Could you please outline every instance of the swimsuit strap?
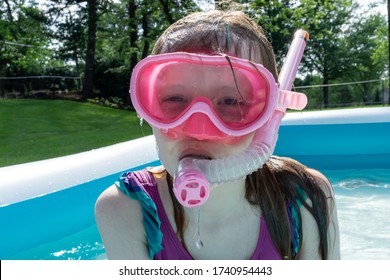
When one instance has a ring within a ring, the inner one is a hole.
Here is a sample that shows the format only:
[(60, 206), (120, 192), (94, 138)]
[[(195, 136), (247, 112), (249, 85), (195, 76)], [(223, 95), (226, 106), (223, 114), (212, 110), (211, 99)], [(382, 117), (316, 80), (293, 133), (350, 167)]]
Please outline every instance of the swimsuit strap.
[(153, 259), (156, 254), (163, 249), (162, 244), (162, 233), (160, 229), (161, 222), (158, 216), (156, 205), (149, 195), (148, 190), (149, 189), (156, 186), (156, 182), (152, 174), (151, 174), (146, 169), (123, 173), (115, 184), (121, 191), (132, 199), (140, 201), (143, 215), (143, 222), (146, 233), (150, 258)]

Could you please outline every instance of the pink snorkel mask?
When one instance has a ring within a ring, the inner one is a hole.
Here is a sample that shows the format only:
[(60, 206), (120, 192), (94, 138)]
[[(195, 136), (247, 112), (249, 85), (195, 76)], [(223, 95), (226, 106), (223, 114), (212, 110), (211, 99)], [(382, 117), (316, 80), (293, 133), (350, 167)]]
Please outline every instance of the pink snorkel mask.
[(144, 119), (151, 125), (164, 131), (168, 137), (188, 136), (200, 140), (227, 142), (256, 131), (253, 141), (248, 148), (238, 155), (224, 159), (212, 160), (193, 158), (185, 158), (180, 161), (174, 177), (174, 192), (179, 202), (187, 207), (200, 206), (208, 199), (211, 184), (242, 178), (260, 168), (272, 154), (275, 146), (280, 122), (287, 108), (301, 110), (307, 105), (307, 97), (303, 94), (289, 91), (296, 74), (308, 37), (307, 31), (299, 30), (295, 35), (279, 77), (279, 87), (270, 72), (260, 64), (255, 64), (247, 60), (225, 55), (214, 56), (179, 52), (149, 56), (138, 63), (134, 69), (131, 77), (130, 92), (133, 105), (140, 117)]

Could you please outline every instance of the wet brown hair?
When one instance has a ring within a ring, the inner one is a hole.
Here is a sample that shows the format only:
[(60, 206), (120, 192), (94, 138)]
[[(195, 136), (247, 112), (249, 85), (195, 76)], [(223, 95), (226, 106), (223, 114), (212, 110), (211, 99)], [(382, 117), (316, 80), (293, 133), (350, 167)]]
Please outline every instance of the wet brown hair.
[(157, 54), (181, 51), (186, 52), (216, 54), (224, 53), (247, 59), (253, 62), (261, 64), (269, 70), (277, 81), (276, 60), (270, 43), (267, 39), (261, 27), (257, 25), (241, 11), (225, 11), (213, 10), (215, 11), (193, 13), (188, 16), (181, 19), (166, 29), (164, 33), (158, 39), (152, 51), (153, 54)]
[[(296, 209), (299, 222), (302, 225), (300, 208), (298, 201), (306, 207), (316, 220), (320, 235), (320, 244), (318, 249), (322, 259), (326, 259), (328, 255), (328, 241), (327, 237), (328, 225), (328, 212), (325, 194), (319, 186), (327, 183), (320, 181), (307, 172), (305, 166), (292, 159), (273, 156), (266, 162), (262, 168), (246, 177), (246, 198), (250, 204), (260, 208), (265, 219), (268, 230), (275, 246), (285, 259), (293, 259), (297, 256), (292, 247), (292, 230), (289, 215), (289, 204)], [(153, 54), (181, 51), (199, 53), (217, 54), (224, 53), (253, 61), (261, 64), (271, 72), (277, 81), (276, 62), (272, 47), (261, 27), (257, 25), (247, 16), (243, 12), (232, 10), (225, 11), (213, 10), (215, 11), (193, 13), (183, 18), (172, 25), (160, 36), (153, 49)], [(176, 200), (172, 190), (172, 177), (167, 174), (167, 181), (173, 202), (177, 233), (185, 247), (184, 234), (186, 226), (186, 220), (182, 205)], [(300, 244), (302, 244), (302, 230), (300, 226), (299, 235)], [(312, 207), (306, 203), (306, 197), (312, 201)]]

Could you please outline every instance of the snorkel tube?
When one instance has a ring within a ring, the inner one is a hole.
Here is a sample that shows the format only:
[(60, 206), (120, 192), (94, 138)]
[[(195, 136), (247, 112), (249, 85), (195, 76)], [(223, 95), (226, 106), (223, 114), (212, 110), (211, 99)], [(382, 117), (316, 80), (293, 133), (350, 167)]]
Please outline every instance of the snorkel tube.
[(210, 160), (204, 159), (187, 157), (180, 160), (178, 167), (174, 175), (173, 188), (174, 193), (179, 202), (184, 206), (190, 208), (199, 206), (206, 202), (210, 193), (210, 185), (212, 184), (241, 179), (262, 167), (272, 154), (277, 140), (280, 123), (285, 114), (287, 108), (292, 109), (301, 110), (307, 105), (307, 99), (305, 95), (300, 93), (290, 91), (294, 80), (309, 36), (307, 32), (303, 30), (297, 30), (295, 34), (279, 76), (279, 98), (274, 112), (266, 123), (255, 132), (253, 139), (249, 146), (239, 154), (221, 159), (214, 159)]

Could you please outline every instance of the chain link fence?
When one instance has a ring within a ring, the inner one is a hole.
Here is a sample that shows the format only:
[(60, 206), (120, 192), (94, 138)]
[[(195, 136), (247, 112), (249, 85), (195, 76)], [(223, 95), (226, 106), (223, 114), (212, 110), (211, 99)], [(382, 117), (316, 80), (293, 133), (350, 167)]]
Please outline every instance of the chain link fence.
[[(293, 89), (306, 94), (308, 98), (308, 104), (307, 109), (339, 108), (348, 107), (373, 106), (374, 105), (390, 105), (388, 80), (369, 80), (367, 81), (349, 82), (324, 85), (313, 85), (297, 86)], [(327, 92), (327, 98), (325, 97)]]

